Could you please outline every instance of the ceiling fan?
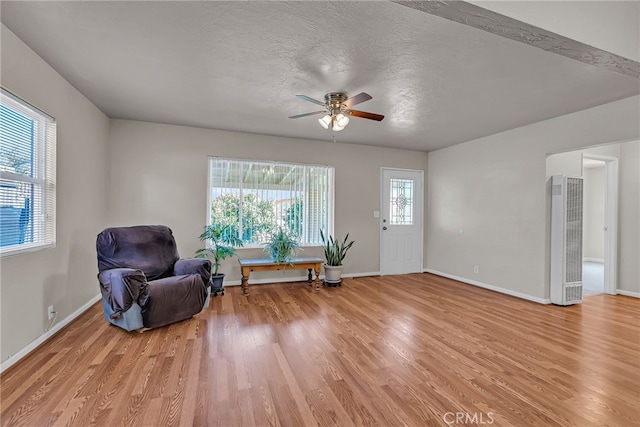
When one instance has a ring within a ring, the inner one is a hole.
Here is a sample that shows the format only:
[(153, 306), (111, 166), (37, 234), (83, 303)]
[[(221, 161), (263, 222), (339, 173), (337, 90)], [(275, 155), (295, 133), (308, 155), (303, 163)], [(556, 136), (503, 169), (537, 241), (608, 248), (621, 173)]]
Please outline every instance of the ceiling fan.
[(377, 121), (381, 121), (384, 117), (383, 115), (351, 109), (350, 107), (369, 100), (373, 98), (368, 94), (363, 92), (350, 98), (343, 92), (331, 92), (324, 95), (325, 102), (320, 101), (309, 97), (305, 95), (295, 95), (299, 98), (315, 104), (323, 106), (324, 110), (290, 116), (289, 118), (294, 119), (319, 114), (326, 114), (321, 118), (317, 120), (323, 128), (338, 131), (343, 130), (349, 122), (349, 116), (359, 117)]

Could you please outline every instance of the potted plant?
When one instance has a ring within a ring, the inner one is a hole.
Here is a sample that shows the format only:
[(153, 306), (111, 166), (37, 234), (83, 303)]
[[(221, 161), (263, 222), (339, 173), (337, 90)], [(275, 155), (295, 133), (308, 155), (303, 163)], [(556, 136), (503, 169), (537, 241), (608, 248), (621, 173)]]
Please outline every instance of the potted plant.
[(224, 296), (223, 280), (225, 275), (218, 272), (222, 260), (235, 255), (235, 247), (243, 247), (243, 242), (237, 236), (233, 234), (231, 227), (227, 224), (226, 226), (214, 221), (212, 224), (204, 227), (204, 232), (198, 237), (202, 241), (209, 242), (205, 248), (197, 249), (196, 256), (201, 258), (208, 257), (213, 261), (212, 282), (212, 291), (215, 297), (219, 291)]
[(299, 246), (297, 235), (289, 231), (279, 228), (277, 232), (273, 234), (269, 242), (264, 244), (264, 252), (275, 262), (281, 263), (289, 261), (293, 256), (295, 251)]
[(340, 285), (342, 281), (341, 276), (343, 267), (342, 263), (348, 251), (355, 242), (353, 240), (348, 243), (349, 234), (346, 235), (342, 242), (330, 235), (326, 239), (322, 229), (320, 231), (326, 262), (324, 265), (325, 273), (325, 283), (334, 286)]

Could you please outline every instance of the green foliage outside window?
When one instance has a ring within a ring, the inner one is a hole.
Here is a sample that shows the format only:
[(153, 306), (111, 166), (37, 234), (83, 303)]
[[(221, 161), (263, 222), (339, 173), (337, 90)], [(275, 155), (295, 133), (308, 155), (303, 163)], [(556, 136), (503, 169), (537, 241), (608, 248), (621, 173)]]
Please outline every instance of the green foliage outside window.
[(239, 236), (244, 243), (251, 244), (259, 244), (265, 241), (277, 230), (278, 226), (274, 214), (274, 202), (266, 200), (259, 200), (256, 194), (248, 193), (243, 195), (242, 212), (242, 233), (240, 233), (240, 209), (239, 196), (231, 194), (224, 194), (216, 198), (212, 203), (211, 212), (212, 218), (216, 218), (219, 223), (225, 227), (228, 233)]
[(289, 231), (299, 237), (302, 236), (303, 216), (303, 200), (299, 198), (295, 198), (293, 202), (289, 208), (287, 208), (284, 214), (284, 220), (285, 224)]

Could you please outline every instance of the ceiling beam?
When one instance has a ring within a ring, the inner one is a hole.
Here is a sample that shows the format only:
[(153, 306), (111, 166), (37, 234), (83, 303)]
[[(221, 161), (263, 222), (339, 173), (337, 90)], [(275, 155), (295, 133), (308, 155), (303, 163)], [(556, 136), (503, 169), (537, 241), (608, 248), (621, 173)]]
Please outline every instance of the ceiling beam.
[(479, 29), (520, 42), (594, 66), (612, 71), (635, 78), (640, 79), (640, 62), (635, 61), (580, 42), (549, 31), (463, 1), (420, 1), (390, 0), (395, 3), (420, 11)]

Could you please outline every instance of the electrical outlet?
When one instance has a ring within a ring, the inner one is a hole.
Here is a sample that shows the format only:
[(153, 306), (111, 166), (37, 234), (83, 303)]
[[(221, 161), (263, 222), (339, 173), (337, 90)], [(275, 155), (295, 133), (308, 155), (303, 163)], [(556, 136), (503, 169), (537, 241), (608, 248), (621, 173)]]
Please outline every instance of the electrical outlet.
[(54, 310), (54, 306), (52, 305), (48, 307), (48, 318), (49, 320), (53, 319), (55, 313)]
[(473, 269), (474, 269), (474, 273), (479, 273), (479, 268), (476, 264)]

